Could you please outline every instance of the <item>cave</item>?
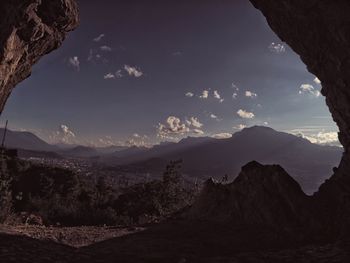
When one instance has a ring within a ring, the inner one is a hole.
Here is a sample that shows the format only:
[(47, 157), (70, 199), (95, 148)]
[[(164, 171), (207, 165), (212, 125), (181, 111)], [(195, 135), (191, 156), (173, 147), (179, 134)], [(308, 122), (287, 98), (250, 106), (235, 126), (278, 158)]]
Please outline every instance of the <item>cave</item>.
[[(320, 188), (313, 196), (312, 206), (317, 210), (316, 214), (322, 224), (318, 229), (326, 229), (326, 232), (334, 238), (345, 238), (350, 232), (350, 178), (348, 174), (350, 170), (350, 92), (347, 86), (350, 85), (350, 76), (349, 67), (350, 19), (349, 14), (350, 4), (347, 0), (333, 1), (324, 0), (320, 1), (284, 0), (277, 1), (269, 0), (249, 0), (253, 5), (263, 13), (273, 31), (297, 53), (305, 64), (308, 70), (319, 78), (322, 84), (322, 95), (326, 97), (326, 102), (334, 120), (339, 128), (339, 139), (344, 148), (344, 153), (338, 168), (334, 169), (334, 173)], [(0, 22), (0, 111), (2, 111), (13, 88), (30, 75), (32, 66), (43, 56), (58, 48), (63, 42), (68, 32), (72, 30), (78, 26), (78, 12), (75, 0), (52, 0), (48, 1), (34, 0), (27, 1), (15, 0), (3, 0), (0, 6), (1, 15)], [(258, 165), (253, 164), (254, 169), (260, 169)]]

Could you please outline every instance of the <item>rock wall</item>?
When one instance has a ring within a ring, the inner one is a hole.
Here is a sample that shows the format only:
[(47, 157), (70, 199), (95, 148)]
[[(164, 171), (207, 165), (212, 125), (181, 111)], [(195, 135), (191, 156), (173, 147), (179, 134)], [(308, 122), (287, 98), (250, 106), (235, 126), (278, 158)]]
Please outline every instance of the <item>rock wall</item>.
[(272, 30), (298, 54), (310, 72), (316, 75), (322, 81), (322, 88), (321, 92), (326, 98), (326, 102), (334, 120), (339, 128), (339, 139), (344, 148), (344, 153), (338, 169), (334, 169), (334, 175), (322, 185), (317, 193), (313, 196), (314, 206), (318, 207), (318, 216), (323, 223), (324, 229), (331, 232), (337, 236), (348, 238), (350, 234), (350, 15), (350, 2), (346, 0), (339, 0), (335, 1), (327, 0), (250, 0), (250, 2), (264, 14)]
[(319, 78), (322, 83), (322, 88), (321, 92), (326, 98), (326, 102), (334, 120), (337, 124), (339, 128), (339, 139), (344, 148), (345, 152), (337, 174), (342, 173), (348, 174), (350, 170), (350, 86), (350, 2), (346, 0), (331, 1), (327, 0), (250, 0), (250, 2), (264, 14), (268, 23), (275, 33), (295, 51), (306, 65), (308, 70)]
[(0, 113), (1, 113), (8, 98), (15, 86), (30, 75), (32, 66), (44, 55), (58, 48), (64, 40), (68, 32), (76, 28), (78, 24), (78, 8), (75, 0), (1, 0), (0, 5), (0, 103)]
[(310, 221), (313, 216), (310, 211), (311, 201), (310, 197), (305, 194), (298, 183), (279, 165), (262, 165), (255, 160), (243, 166), (239, 176), (232, 183), (226, 184), (217, 183), (211, 179), (206, 181), (200, 195), (190, 210), (189, 217), (212, 220), (222, 222), (230, 222), (236, 224), (267, 225), (271, 226), (282, 225), (285, 227), (299, 227), (307, 224), (305, 221)]

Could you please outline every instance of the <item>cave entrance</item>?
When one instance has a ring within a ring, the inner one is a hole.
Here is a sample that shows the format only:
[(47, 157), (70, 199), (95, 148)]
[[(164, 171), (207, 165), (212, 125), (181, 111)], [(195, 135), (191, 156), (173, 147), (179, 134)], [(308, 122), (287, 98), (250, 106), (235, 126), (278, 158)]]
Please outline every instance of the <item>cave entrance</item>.
[[(337, 166), (342, 151), (324, 144), (340, 146), (337, 137), (337, 130), (320, 93), (321, 85), (320, 80), (308, 72), (305, 66), (288, 45), (280, 40), (270, 29), (261, 13), (248, 2), (242, 1), (197, 4), (191, 3), (161, 3), (155, 7), (138, 1), (120, 4), (114, 8), (88, 3), (81, 3), (81, 25), (67, 40), (62, 48), (46, 57), (34, 68), (32, 76), (14, 91), (3, 114), (3, 120), (10, 119), (12, 129), (31, 131), (49, 143), (61, 148), (82, 145), (77, 152), (89, 156), (97, 149), (112, 147), (135, 147), (140, 150), (163, 141), (177, 141), (187, 137), (211, 137), (229, 141), (230, 134), (252, 126), (266, 126), (304, 138), (322, 146), (310, 148), (305, 141), (295, 139), (300, 145), (281, 138), (284, 143), (268, 152), (251, 151), (243, 154), (244, 147), (255, 149), (248, 142), (240, 146), (240, 154), (235, 155), (239, 162), (227, 168), (233, 175), (248, 159), (256, 158), (266, 162), (280, 162), (311, 194), (332, 172), (332, 167)], [(206, 154), (202, 159), (191, 159), (190, 165), (202, 166), (209, 159)], [(222, 167), (231, 160), (224, 155), (217, 164)], [(55, 151), (50, 146), (44, 145), (34, 150)], [(267, 131), (258, 129), (258, 135)], [(204, 171), (198, 168), (196, 176)], [(221, 175), (226, 168), (217, 171)], [(276, 143), (272, 138), (270, 144)]]

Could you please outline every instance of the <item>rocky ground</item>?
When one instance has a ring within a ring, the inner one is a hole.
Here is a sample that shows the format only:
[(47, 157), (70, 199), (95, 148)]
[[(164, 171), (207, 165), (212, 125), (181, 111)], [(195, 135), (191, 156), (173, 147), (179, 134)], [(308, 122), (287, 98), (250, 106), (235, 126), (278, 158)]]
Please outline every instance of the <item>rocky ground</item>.
[[(1, 227), (0, 242), (0, 262), (29, 262), (33, 263), (50, 262), (131, 262), (172, 262), (176, 263), (191, 262), (268, 262), (350, 262), (349, 249), (345, 247), (327, 244), (289, 248), (279, 247), (272, 249), (268, 247), (268, 243), (263, 241), (261, 231), (254, 229), (247, 235), (246, 230), (243, 239), (240, 229), (217, 224), (208, 225), (208, 223), (183, 221), (177, 220), (143, 228), (126, 229), (120, 228), (95, 227), (65, 228), (21, 227)], [(98, 242), (84, 247), (94, 240)]]
[(91, 227), (87, 226), (77, 227), (54, 227), (38, 226), (24, 225), (14, 226), (4, 225), (0, 225), (0, 233), (5, 234), (17, 236), (23, 236), (44, 241), (52, 241), (61, 244), (77, 248), (87, 246), (99, 242), (106, 240), (123, 236), (138, 232), (146, 229), (142, 227)]

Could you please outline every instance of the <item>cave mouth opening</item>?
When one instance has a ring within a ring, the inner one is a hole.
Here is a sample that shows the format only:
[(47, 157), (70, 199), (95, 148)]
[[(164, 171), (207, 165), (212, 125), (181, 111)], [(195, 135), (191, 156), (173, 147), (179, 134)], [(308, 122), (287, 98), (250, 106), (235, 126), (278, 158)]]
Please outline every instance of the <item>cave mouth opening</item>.
[[(163, 125), (165, 135), (195, 136), (202, 132), (207, 136), (222, 135), (237, 131), (240, 127), (266, 124), (276, 129), (301, 135), (318, 143), (334, 140), (335, 128), (320, 95), (320, 85), (313, 75), (309, 74), (297, 55), (269, 29), (261, 15), (246, 1), (238, 1), (230, 7), (205, 3), (198, 9), (190, 4), (161, 5), (152, 11), (154, 18), (150, 19), (147, 13), (153, 8), (140, 4), (120, 7), (117, 15), (108, 9), (98, 10), (104, 16), (88, 19), (97, 10), (91, 3), (81, 3), (82, 20), (80, 28), (69, 38), (60, 50), (41, 61), (33, 75), (21, 88), (15, 90), (3, 115), (4, 119), (9, 119), (14, 128), (33, 130), (46, 140), (52, 143), (65, 142), (90, 146), (88, 142), (93, 139), (107, 143), (120, 141), (133, 143), (147, 139), (149, 144), (158, 143), (159, 124)], [(52, 25), (53, 18), (47, 15), (57, 6), (43, 3), (38, 9), (38, 14), (46, 24)], [(204, 16), (208, 17), (208, 22), (197, 19)], [(115, 24), (121, 25), (116, 35)], [(120, 138), (113, 138), (113, 134), (121, 134)], [(150, 114), (139, 114), (146, 109)], [(329, 174), (334, 164), (327, 167)], [(58, 131), (62, 137), (53, 137)], [(135, 18), (131, 23), (128, 17)]]

